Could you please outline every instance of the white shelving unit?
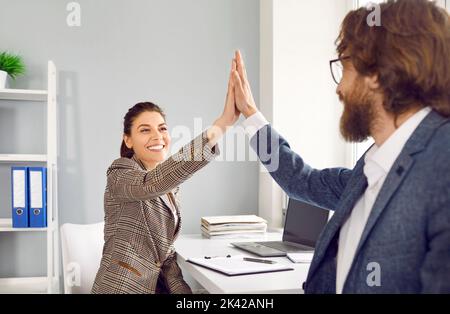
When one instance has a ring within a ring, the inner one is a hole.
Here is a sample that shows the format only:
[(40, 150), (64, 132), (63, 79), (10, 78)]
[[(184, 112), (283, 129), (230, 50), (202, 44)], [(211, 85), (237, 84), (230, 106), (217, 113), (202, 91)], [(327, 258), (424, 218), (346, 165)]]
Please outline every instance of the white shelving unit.
[(0, 162), (13, 164), (17, 162), (35, 162), (46, 163), (47, 171), (47, 228), (12, 228), (12, 218), (0, 218), (0, 232), (27, 232), (46, 233), (47, 267), (47, 275), (40, 277), (30, 277), (0, 278), (0, 293), (58, 293), (60, 272), (59, 267), (59, 238), (57, 196), (57, 115), (56, 88), (56, 68), (53, 62), (49, 60), (48, 65), (48, 90), (0, 89), (0, 100), (12, 100), (29, 101), (47, 104), (47, 154), (43, 155), (27, 154), (0, 154)]
[(37, 101), (47, 101), (48, 95), (47, 91), (43, 90), (33, 90), (13, 89), (2, 89), (0, 91), (2, 95), (1, 99), (6, 100), (16, 100)]
[(22, 154), (0, 154), (0, 161), (3, 162), (46, 162), (47, 160), (47, 155), (42, 155)]

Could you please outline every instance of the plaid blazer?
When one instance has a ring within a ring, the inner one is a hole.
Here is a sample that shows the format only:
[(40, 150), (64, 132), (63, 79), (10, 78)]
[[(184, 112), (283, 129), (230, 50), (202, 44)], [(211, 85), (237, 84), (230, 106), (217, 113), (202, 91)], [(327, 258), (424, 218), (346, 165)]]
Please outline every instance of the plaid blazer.
[[(105, 215), (104, 244), (103, 253), (100, 266), (93, 285), (92, 293), (191, 293), (191, 290), (184, 280), (180, 269), (176, 261), (176, 255), (173, 244), (179, 232), (181, 221), (177, 196), (178, 186), (207, 164), (218, 154), (217, 146), (211, 148), (206, 137), (206, 133), (202, 133), (179, 151), (151, 171), (147, 171), (144, 166), (134, 155), (133, 158), (121, 158), (114, 161), (107, 171), (107, 184), (104, 196)], [(179, 223), (175, 226), (173, 211), (177, 214)]]

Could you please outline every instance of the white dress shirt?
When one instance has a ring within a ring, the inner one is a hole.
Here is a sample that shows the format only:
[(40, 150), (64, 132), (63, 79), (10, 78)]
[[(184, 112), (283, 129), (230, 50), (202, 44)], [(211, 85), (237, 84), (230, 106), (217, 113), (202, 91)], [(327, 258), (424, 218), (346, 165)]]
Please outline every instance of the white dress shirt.
[[(342, 293), (343, 287), (354, 258), (355, 253), (365, 226), (373, 206), (380, 190), (391, 168), (407, 141), (418, 126), (431, 110), (428, 106), (415, 114), (405, 122), (379, 147), (375, 145), (368, 151), (364, 158), (365, 162), (364, 173), (367, 178), (368, 186), (364, 193), (358, 201), (340, 231), (337, 258), (336, 289), (336, 293)], [(254, 136), (258, 130), (269, 123), (259, 111), (243, 122), (246, 132), (250, 138)]]

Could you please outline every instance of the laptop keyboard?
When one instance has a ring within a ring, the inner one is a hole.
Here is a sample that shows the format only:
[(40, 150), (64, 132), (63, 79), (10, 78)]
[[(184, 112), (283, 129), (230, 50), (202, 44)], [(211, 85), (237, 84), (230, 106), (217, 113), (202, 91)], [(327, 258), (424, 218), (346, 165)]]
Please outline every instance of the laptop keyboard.
[(258, 244), (269, 247), (275, 249), (285, 252), (291, 252), (306, 251), (310, 251), (314, 250), (312, 248), (304, 247), (300, 247), (288, 244), (288, 243), (277, 241), (270, 241), (266, 242), (255, 242)]

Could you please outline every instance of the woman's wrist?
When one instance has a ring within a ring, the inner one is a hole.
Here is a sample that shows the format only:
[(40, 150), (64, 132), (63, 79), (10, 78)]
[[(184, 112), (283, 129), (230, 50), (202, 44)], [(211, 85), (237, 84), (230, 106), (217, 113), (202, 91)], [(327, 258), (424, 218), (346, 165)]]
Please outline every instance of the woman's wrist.
[(207, 133), (208, 141), (211, 147), (215, 146), (215, 145), (226, 131), (226, 129), (229, 125), (224, 117), (220, 116), (207, 131)]
[(233, 125), (234, 124), (232, 120), (222, 115), (214, 122), (214, 125), (219, 128), (223, 132), (221, 133), (225, 133), (227, 128)]

